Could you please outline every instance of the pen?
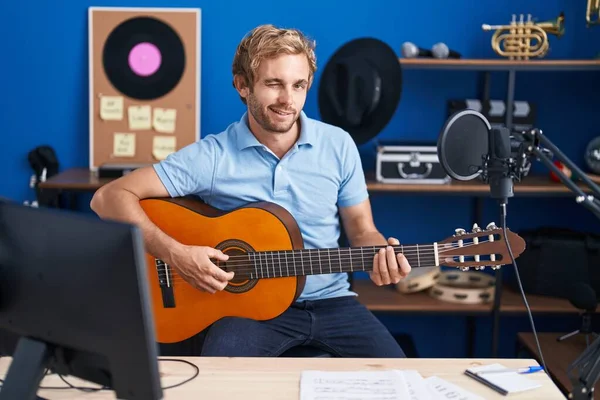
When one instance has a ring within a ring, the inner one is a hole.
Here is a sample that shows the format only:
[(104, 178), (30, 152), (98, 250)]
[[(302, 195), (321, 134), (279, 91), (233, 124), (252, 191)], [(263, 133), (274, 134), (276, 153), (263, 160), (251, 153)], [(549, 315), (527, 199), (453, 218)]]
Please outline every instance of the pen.
[(499, 373), (511, 373), (528, 374), (543, 371), (543, 367), (541, 366), (531, 366), (529, 367), (520, 368), (514, 369), (509, 369), (491, 370), (478, 372), (477, 374), (482, 375), (482, 374)]

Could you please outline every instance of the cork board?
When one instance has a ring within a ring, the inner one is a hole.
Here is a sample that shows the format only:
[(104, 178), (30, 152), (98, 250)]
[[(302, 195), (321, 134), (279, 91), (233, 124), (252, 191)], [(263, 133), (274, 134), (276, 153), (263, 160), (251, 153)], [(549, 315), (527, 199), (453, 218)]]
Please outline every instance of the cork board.
[(169, 154), (200, 139), (200, 73), (201, 9), (177, 8), (130, 8), (90, 7), (89, 12), (89, 45), (90, 141), (89, 154), (90, 170), (95, 171), (102, 166), (122, 166), (133, 167), (152, 164), (164, 158)]

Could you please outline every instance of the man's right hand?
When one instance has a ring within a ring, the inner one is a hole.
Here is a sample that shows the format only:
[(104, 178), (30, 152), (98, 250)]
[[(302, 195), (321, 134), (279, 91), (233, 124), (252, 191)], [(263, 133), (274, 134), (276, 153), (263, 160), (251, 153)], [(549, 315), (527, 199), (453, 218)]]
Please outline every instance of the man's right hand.
[(229, 256), (218, 250), (210, 247), (202, 246), (191, 246), (185, 245), (172, 256), (172, 265), (183, 279), (191, 285), (200, 290), (212, 293), (223, 290), (229, 282), (234, 276), (234, 272), (226, 272), (215, 265), (210, 258), (222, 261), (228, 260)]

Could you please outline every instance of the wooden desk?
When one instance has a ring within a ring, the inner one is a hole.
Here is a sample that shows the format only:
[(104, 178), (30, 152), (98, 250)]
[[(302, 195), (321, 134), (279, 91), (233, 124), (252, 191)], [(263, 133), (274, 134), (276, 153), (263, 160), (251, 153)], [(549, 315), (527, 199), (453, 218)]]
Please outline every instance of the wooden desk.
[[(463, 374), (464, 370), (468, 367), (498, 362), (510, 368), (517, 368), (537, 364), (534, 360), (524, 359), (362, 359), (281, 358), (276, 360), (271, 358), (185, 358), (199, 367), (201, 373), (195, 379), (181, 386), (165, 390), (165, 399), (217, 399), (221, 400), (244, 399), (299, 400), (300, 378), (302, 370), (354, 370), (415, 369), (425, 378), (435, 375), (487, 399), (506, 399), (501, 395)], [(528, 376), (542, 384), (540, 388), (518, 394), (520, 400), (536, 399), (553, 400), (564, 399), (556, 385), (544, 373), (537, 373)], [(72, 389), (52, 390), (41, 389), (37, 395), (50, 400), (77, 399), (93, 400), (108, 399), (116, 399), (113, 392), (105, 391), (86, 393)], [(191, 377), (194, 372), (190, 366), (181, 363), (162, 361), (158, 364), (162, 375), (162, 386), (174, 385)], [(49, 375), (44, 378), (41, 385), (63, 387), (67, 385), (55, 375)], [(11, 359), (0, 359), (0, 375), (5, 376)], [(99, 387), (68, 376), (68, 382), (78, 386)]]
[[(561, 342), (557, 342), (557, 338), (566, 333), (538, 333), (538, 338), (549, 375), (557, 382), (559, 388), (565, 393), (569, 393), (572, 389), (572, 385), (567, 373), (567, 367), (586, 349), (585, 335), (579, 335), (573, 336)], [(533, 356), (539, 360), (539, 355), (533, 334), (521, 332), (517, 336), (519, 345), (523, 347)], [(595, 393), (599, 393), (600, 387), (600, 381), (595, 384)], [(590, 335), (590, 345), (594, 339)]]

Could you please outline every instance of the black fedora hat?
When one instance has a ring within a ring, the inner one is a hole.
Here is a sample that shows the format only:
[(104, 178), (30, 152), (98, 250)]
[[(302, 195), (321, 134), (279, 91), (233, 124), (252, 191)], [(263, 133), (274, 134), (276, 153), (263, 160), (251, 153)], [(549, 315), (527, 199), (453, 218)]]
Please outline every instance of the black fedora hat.
[(348, 131), (357, 144), (365, 143), (381, 132), (391, 119), (397, 108), (400, 101), (402, 85), (402, 70), (398, 57), (392, 48), (380, 40), (373, 38), (359, 38), (346, 43), (335, 52), (325, 66), (320, 81), (318, 96), (318, 103), (322, 121), (339, 127)]

